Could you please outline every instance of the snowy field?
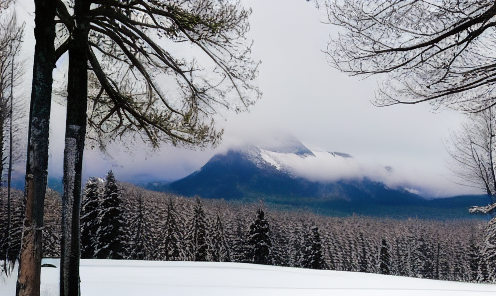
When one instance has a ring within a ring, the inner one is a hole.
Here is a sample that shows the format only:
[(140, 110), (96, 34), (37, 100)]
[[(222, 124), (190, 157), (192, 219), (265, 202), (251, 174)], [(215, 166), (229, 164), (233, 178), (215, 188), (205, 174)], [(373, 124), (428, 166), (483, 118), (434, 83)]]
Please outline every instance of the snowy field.
[[(138, 261), (124, 260), (120, 261), (110, 260), (81, 260), (81, 296), (126, 296), (149, 295), (159, 296), (164, 295), (196, 295), (207, 296), (258, 295), (285, 296), (298, 295), (311, 296), (315, 295), (354, 296), (365, 295), (369, 296), (408, 295), (436, 296), (479, 295), (477, 296), (496, 295), (496, 285), (449, 282), (361, 273), (334, 271), (327, 271), (233, 263), (178, 262)], [(58, 296), (58, 268), (42, 267), (42, 296)], [(7, 279), (2, 275), (0, 279), (0, 296), (15, 296), (15, 281), (13, 277)], [(58, 259), (44, 259), (43, 263), (58, 265)]]

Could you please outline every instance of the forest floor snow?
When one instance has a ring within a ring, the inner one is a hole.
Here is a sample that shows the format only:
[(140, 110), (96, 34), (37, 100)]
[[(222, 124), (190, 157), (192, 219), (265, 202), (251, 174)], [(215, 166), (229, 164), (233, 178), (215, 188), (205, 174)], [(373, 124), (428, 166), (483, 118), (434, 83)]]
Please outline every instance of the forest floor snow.
[[(302, 295), (306, 296), (321, 295), (346, 296), (374, 295), (386, 296), (390, 295), (455, 296), (476, 296), (496, 295), (496, 285), (441, 281), (364, 273), (322, 270), (316, 270), (237, 263), (152, 261), (116, 260), (80, 260), (81, 296), (100, 296), (175, 295), (230, 296), (234, 295), (283, 296)], [(43, 263), (53, 264), (58, 268), (42, 267), (41, 296), (58, 296), (59, 259), (43, 259)], [(0, 296), (15, 296), (15, 269), (10, 278), (0, 274)]]

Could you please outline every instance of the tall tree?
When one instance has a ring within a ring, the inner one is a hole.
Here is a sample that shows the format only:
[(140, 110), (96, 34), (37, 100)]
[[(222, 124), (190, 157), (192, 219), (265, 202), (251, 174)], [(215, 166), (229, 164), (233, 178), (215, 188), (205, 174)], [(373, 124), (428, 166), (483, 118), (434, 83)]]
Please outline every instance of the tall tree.
[(193, 209), (193, 215), (190, 226), (189, 233), (191, 248), (191, 254), (194, 261), (207, 261), (208, 252), (207, 235), (207, 226), (205, 214), (201, 201), (199, 197), (197, 197)]
[(317, 226), (313, 225), (309, 230), (310, 230), (305, 240), (306, 242), (306, 249), (304, 253), (303, 263), (303, 267), (307, 268), (316, 269), (324, 269), (325, 265), (324, 258), (322, 252), (322, 243), (319, 231)]
[(140, 192), (138, 192), (134, 202), (137, 203), (132, 209), (125, 209), (126, 213), (132, 211), (133, 213), (127, 217), (129, 225), (130, 246), (128, 251), (130, 259), (139, 260), (150, 260), (153, 252), (157, 252), (152, 248), (156, 239), (153, 234), (153, 229), (150, 224), (150, 223), (153, 218), (148, 216), (152, 213), (145, 207), (144, 195)]
[(48, 154), (48, 145), (52, 83), (52, 73), (56, 58), (54, 45), (55, 39), (55, 25), (56, 3), (51, 0), (35, 0), (35, 25), (34, 34), (36, 41), (34, 57), (32, 87), (30, 106), (28, 133), (28, 145), (26, 167), (26, 208), (18, 278), (16, 288), (16, 296), (38, 296), (40, 292), (41, 261), (44, 202), (47, 180)]
[(81, 219), (81, 258), (86, 259), (93, 259), (94, 257), (97, 240), (96, 234), (99, 225), (98, 220), (98, 215), (100, 208), (100, 201), (102, 193), (103, 182), (100, 178), (90, 177), (86, 183), (84, 198), (82, 202)]
[(487, 274), (482, 276), (483, 278), (492, 282), (496, 281), (496, 219), (492, 219), (487, 223), (485, 231), (483, 248), (482, 249), (482, 254), (483, 259), (486, 263), (484, 267), (485, 267)]
[(0, 231), (5, 233), (3, 241), (0, 241), (0, 249), (1, 258), (5, 259), (5, 264), (9, 260), (16, 260), (19, 256), (12, 257), (4, 257), (9, 253), (8, 249), (12, 241), (10, 237), (12, 222), (11, 176), (13, 162), (20, 158), (19, 143), (22, 129), (20, 127), (25, 123), (19, 121), (23, 119), (22, 113), (18, 109), (20, 106), (18, 98), (14, 96), (14, 88), (18, 85), (23, 74), (23, 65), (18, 58), (21, 47), (24, 29), (24, 25), (18, 25), (15, 12), (7, 13), (0, 13), (0, 184), (4, 185), (4, 172), (7, 167), (7, 203), (5, 207), (1, 202), (0, 207), (1, 215), (6, 216), (4, 226), (0, 225)]
[(124, 230), (125, 222), (123, 218), (123, 212), (121, 206), (121, 198), (119, 189), (112, 171), (109, 171), (106, 178), (105, 189), (104, 194), (99, 209), (98, 220), (100, 225), (96, 233), (97, 239), (97, 247), (95, 251), (95, 257), (99, 259), (123, 259), (125, 252), (123, 239), (125, 235)]
[(272, 243), (270, 237), (270, 231), (268, 222), (265, 218), (265, 213), (260, 207), (257, 211), (257, 217), (255, 221), (250, 225), (250, 236), (249, 241), (251, 252), (250, 258), (252, 263), (259, 264), (270, 264), (270, 259)]
[(459, 129), (451, 132), (447, 142), (447, 149), (452, 159), (451, 168), (453, 172), (459, 179), (462, 184), (480, 189), (484, 191), (490, 196), (496, 196), (496, 181), (495, 164), (496, 132), (496, 108), (489, 108), (478, 113), (466, 115), (467, 119)]
[[(177, 1), (74, 1), (74, 15), (70, 15), (62, 0), (58, 0), (58, 16), (65, 25), (67, 38), (60, 47), (59, 56), (67, 48), (75, 53), (74, 59), (69, 55), (68, 111), (76, 115), (66, 126), (65, 173), (65, 197), (63, 224), (67, 224), (72, 214), (72, 230), (77, 230), (80, 190), (80, 166), (82, 162), (86, 119), (87, 61), (91, 64), (93, 92), (89, 94), (91, 101), (91, 113), (88, 119), (92, 137), (100, 148), (105, 148), (105, 141), (112, 141), (129, 135), (143, 139), (155, 148), (161, 143), (170, 143), (174, 145), (203, 146), (217, 143), (223, 133), (215, 131), (212, 116), (219, 107), (233, 108), (237, 111), (243, 111), (259, 97), (259, 91), (250, 84), (256, 74), (257, 63), (252, 62), (249, 57), (249, 48), (244, 43), (248, 28), (247, 18), (250, 12), (242, 8), (238, 2), (205, 0), (191, 2)], [(173, 43), (187, 42), (209, 61), (207, 68), (212, 71), (202, 71), (195, 59), (188, 63), (189, 52), (185, 57), (176, 57), (165, 51), (158, 40), (163, 36)], [(71, 239), (72, 254), (76, 254), (79, 234), (73, 232)], [(60, 271), (72, 275), (72, 283), (76, 282), (77, 270)], [(157, 78), (168, 79), (167, 89), (162, 88)], [(63, 257), (62, 261), (75, 268), (77, 263), (68, 263), (77, 260)], [(62, 237), (69, 245), (69, 232)], [(70, 213), (67, 206), (72, 201), (74, 209)], [(68, 286), (63, 278), (61, 285)]]
[(230, 250), (229, 246), (226, 240), (225, 229), (221, 218), (218, 213), (211, 229), (211, 233), (210, 237), (211, 243), (210, 242), (211, 247), (210, 250), (211, 256), (211, 260), (217, 262), (231, 262)]
[[(73, 9), (74, 13), (74, 25), (71, 29), (71, 40), (68, 44), (68, 56), (67, 107), (64, 156), (64, 192), (62, 200), (62, 230), (60, 276), (60, 296), (79, 295), (79, 270), (80, 248), (80, 220), (81, 194), (82, 188), (81, 184), (83, 155), (85, 143), (87, 114), (86, 116), (88, 86), (88, 67), (87, 48), (89, 29), (89, 22), (87, 16), (92, 1), (82, 0), (75, 0)], [(59, 12), (59, 17), (65, 20), (66, 16)]]
[(181, 250), (180, 244), (182, 239), (181, 234), (178, 223), (179, 218), (174, 205), (172, 198), (169, 198), (167, 205), (167, 213), (166, 222), (164, 226), (164, 230), (163, 235), (164, 237), (162, 245), (164, 249), (165, 257), (164, 259), (167, 261), (172, 260), (179, 260), (181, 254)]
[(390, 274), (390, 264), (389, 245), (386, 239), (382, 237), (381, 241), (381, 245), (379, 257), (380, 264), (379, 268), (379, 272), (382, 274), (386, 274), (386, 275)]
[(367, 242), (364, 237), (363, 232), (360, 231), (358, 236), (357, 245), (359, 253), (358, 267), (360, 272), (366, 272), (368, 269), (368, 257), (367, 246)]
[(376, 104), (382, 106), (396, 104), (412, 104), (429, 101), (436, 106), (442, 105), (467, 111), (480, 111), (496, 104), (495, 74), (496, 68), (494, 51), (496, 38), (493, 18), (496, 14), (496, 2), (486, 0), (462, 1), (453, 0), (441, 1), (404, 1), (400, 0), (386, 1), (326, 0), (329, 22), (342, 28), (341, 34), (329, 43), (328, 50), (331, 65), (350, 75), (362, 75), (385, 74), (386, 79), (377, 93)]
[(469, 242), (469, 246), (467, 250), (468, 265), (469, 277), (470, 281), (477, 281), (479, 276), (478, 275), (480, 268), (481, 262), (480, 249), (479, 245), (474, 236), (473, 234), (470, 238)]

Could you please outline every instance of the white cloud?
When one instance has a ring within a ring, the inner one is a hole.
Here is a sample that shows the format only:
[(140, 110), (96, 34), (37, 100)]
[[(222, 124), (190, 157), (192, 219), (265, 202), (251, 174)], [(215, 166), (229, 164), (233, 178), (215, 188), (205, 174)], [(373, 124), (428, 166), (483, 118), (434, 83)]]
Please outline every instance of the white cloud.
[(391, 188), (403, 187), (410, 192), (430, 197), (437, 197), (450, 196), (470, 193), (474, 192), (468, 188), (464, 190), (450, 182), (447, 178), (431, 173), (422, 172), (411, 168), (399, 167), (386, 169), (386, 166), (376, 163), (369, 162), (359, 158), (350, 158), (334, 155), (326, 151), (312, 151), (315, 156), (310, 156), (302, 157), (296, 154), (272, 152), (273, 151), (262, 150), (262, 158), (278, 169), (285, 170), (298, 177), (301, 177), (316, 182), (333, 182), (341, 180), (362, 180), (364, 177), (377, 182), (382, 182)]
[[(164, 147), (160, 152), (148, 153), (138, 145), (134, 154), (123, 153), (117, 145), (112, 153), (112, 159), (107, 159), (96, 152), (85, 152), (85, 175), (103, 175), (110, 169), (115, 169), (116, 176), (131, 181), (139, 177), (160, 180), (174, 180), (185, 176), (200, 168), (215, 153), (224, 152), (230, 147), (252, 142), (260, 146), (268, 145), (270, 131), (289, 131), (302, 141), (322, 150), (339, 151), (355, 155), (354, 159), (333, 159), (329, 157), (320, 159), (288, 159), (297, 173), (312, 179), (361, 178), (365, 176), (372, 176), (391, 185), (405, 184), (416, 190), (418, 185), (440, 195), (475, 192), (449, 182), (449, 170), (445, 168), (445, 162), (448, 157), (441, 140), (447, 133), (449, 127), (455, 127), (462, 119), (456, 112), (446, 111), (434, 114), (428, 105), (400, 106), (377, 108), (371, 105), (376, 87), (376, 78), (363, 80), (347, 76), (328, 65), (326, 55), (321, 51), (326, 49), (329, 35), (336, 33), (336, 28), (320, 23), (325, 19), (312, 3), (299, 0), (284, 0), (262, 1), (244, 0), (243, 4), (253, 8), (253, 13), (250, 17), (250, 35), (254, 42), (252, 50), (253, 58), (262, 60), (259, 77), (257, 83), (264, 94), (262, 99), (252, 107), (249, 113), (236, 114), (225, 112), (218, 118), (219, 128), (225, 128), (224, 143), (216, 149), (197, 152), (168, 147)], [(62, 172), (63, 143), (65, 111), (59, 106), (54, 105), (50, 141), (50, 174), (60, 176)], [(26, 30), (25, 57), (31, 62), (34, 48), (33, 26), (34, 22), (33, 5), (31, 1), (17, 1), (18, 12), (27, 24)], [(394, 174), (383, 176), (383, 165), (394, 166)], [(65, 68), (59, 64), (55, 74), (62, 76)], [(32, 68), (28, 65), (26, 79), (29, 82)], [(26, 84), (26, 89), (30, 89), (30, 83)]]

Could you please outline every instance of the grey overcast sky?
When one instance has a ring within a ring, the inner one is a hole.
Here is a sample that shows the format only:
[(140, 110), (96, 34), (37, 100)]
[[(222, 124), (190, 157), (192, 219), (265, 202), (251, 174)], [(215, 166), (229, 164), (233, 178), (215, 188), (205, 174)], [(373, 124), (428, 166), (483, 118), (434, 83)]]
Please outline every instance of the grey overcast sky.
[[(254, 40), (252, 58), (262, 61), (257, 82), (264, 96), (248, 113), (236, 114), (224, 113), (217, 123), (226, 130), (223, 143), (216, 150), (193, 151), (164, 147), (158, 152), (146, 152), (139, 147), (132, 153), (124, 153), (117, 145), (109, 148), (112, 158), (102, 156), (98, 151), (87, 151), (85, 155), (84, 175), (104, 176), (109, 169), (113, 169), (118, 179), (130, 181), (171, 180), (182, 178), (198, 169), (214, 154), (224, 151), (230, 146), (253, 140), (260, 141), (264, 136), (276, 132), (291, 133), (311, 149), (345, 152), (366, 163), (391, 166), (401, 172), (407, 182), (428, 187), (439, 195), (450, 195), (472, 192), (451, 182), (452, 177), (446, 166), (448, 156), (442, 143), (450, 128), (455, 129), (463, 118), (459, 113), (449, 110), (434, 111), (428, 104), (409, 106), (402, 105), (379, 108), (372, 105), (377, 82), (375, 77), (364, 79), (346, 76), (328, 65), (325, 51), (330, 35), (336, 34), (336, 28), (325, 23), (325, 13), (306, 0), (242, 0), (243, 5), (252, 8), (250, 38)], [(64, 106), (57, 103), (52, 108), (50, 175), (62, 176)], [(33, 9), (29, 1), (23, 1), (17, 6), (27, 23), (26, 47), (32, 48)]]

